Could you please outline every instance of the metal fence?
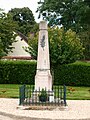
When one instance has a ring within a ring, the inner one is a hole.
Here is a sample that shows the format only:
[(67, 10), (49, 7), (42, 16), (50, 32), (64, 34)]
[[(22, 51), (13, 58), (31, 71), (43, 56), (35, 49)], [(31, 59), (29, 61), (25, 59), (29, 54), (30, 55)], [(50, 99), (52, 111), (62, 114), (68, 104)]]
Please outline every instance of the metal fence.
[(44, 90), (44, 95), (42, 95), (46, 97), (46, 99), (42, 100), (44, 98), (40, 99), (42, 98), (40, 97), (42, 93), (42, 90), (38, 90), (38, 91), (35, 90), (33, 85), (27, 86), (29, 85), (22, 85), (19, 89), (19, 105), (46, 105), (44, 106), (49, 105), (47, 106), (52, 105), (56, 105), (54, 106), (59, 105), (65, 105), (66, 107), (66, 88), (65, 84), (64, 86), (53, 86), (53, 90), (52, 91), (48, 91)]

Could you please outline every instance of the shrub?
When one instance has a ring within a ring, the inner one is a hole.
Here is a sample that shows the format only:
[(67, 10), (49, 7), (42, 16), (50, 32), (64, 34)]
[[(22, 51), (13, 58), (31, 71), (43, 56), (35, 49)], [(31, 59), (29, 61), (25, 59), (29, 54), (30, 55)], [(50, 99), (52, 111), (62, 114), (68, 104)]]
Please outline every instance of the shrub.
[(47, 91), (43, 89), (42, 88), (41, 93), (39, 96), (39, 100), (42, 102), (46, 102), (47, 98), (48, 100)]
[(75, 86), (90, 86), (90, 63), (80, 62), (76, 62), (76, 63), (64, 65), (55, 67), (54, 70), (54, 80), (55, 78), (54, 83), (55, 84), (63, 84)]
[(36, 68), (36, 62), (32, 61), (33, 62), (29, 61), (0, 61), (0, 84), (15, 84), (13, 83), (18, 84), (34, 84), (34, 80)]
[[(34, 84), (36, 71), (36, 62), (32, 61), (0, 61), (0, 84)], [(54, 85), (59, 85), (57, 84), (61, 85), (66, 84), (64, 85), (80, 86), (90, 86), (90, 63), (80, 62), (75, 62), (77, 63), (63, 65), (59, 66), (58, 64), (58, 66), (54, 66)]]

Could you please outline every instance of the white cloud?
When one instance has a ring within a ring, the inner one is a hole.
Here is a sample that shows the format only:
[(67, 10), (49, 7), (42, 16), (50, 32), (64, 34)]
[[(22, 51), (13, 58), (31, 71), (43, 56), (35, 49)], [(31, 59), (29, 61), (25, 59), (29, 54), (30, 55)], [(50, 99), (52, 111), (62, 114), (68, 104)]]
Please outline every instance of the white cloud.
[(18, 8), (29, 7), (30, 9), (33, 13), (35, 17), (35, 19), (38, 23), (40, 20), (38, 20), (38, 13), (36, 13), (36, 11), (38, 6), (37, 2), (40, 0), (0, 0), (0, 8), (4, 9), (6, 13), (7, 12), (10, 10), (12, 9), (10, 8)]

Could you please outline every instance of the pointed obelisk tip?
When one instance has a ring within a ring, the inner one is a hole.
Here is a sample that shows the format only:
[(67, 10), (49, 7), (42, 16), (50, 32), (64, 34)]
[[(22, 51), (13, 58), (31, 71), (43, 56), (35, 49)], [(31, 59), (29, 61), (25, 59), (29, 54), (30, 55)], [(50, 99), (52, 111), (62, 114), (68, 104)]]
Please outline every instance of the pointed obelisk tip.
[(39, 25), (39, 30), (47, 30), (47, 22), (45, 21), (41, 21)]

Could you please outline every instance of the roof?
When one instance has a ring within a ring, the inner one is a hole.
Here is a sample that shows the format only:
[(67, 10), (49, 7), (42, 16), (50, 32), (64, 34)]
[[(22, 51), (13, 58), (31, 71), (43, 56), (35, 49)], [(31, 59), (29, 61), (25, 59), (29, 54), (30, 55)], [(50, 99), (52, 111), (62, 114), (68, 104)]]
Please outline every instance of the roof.
[(28, 43), (28, 39), (25, 35), (18, 31), (16, 32), (21, 38), (21, 40), (23, 40), (27, 43)]
[(4, 59), (10, 59), (23, 60), (32, 60), (34, 59), (30, 56), (31, 57), (27, 56), (5, 56), (1, 58)]

